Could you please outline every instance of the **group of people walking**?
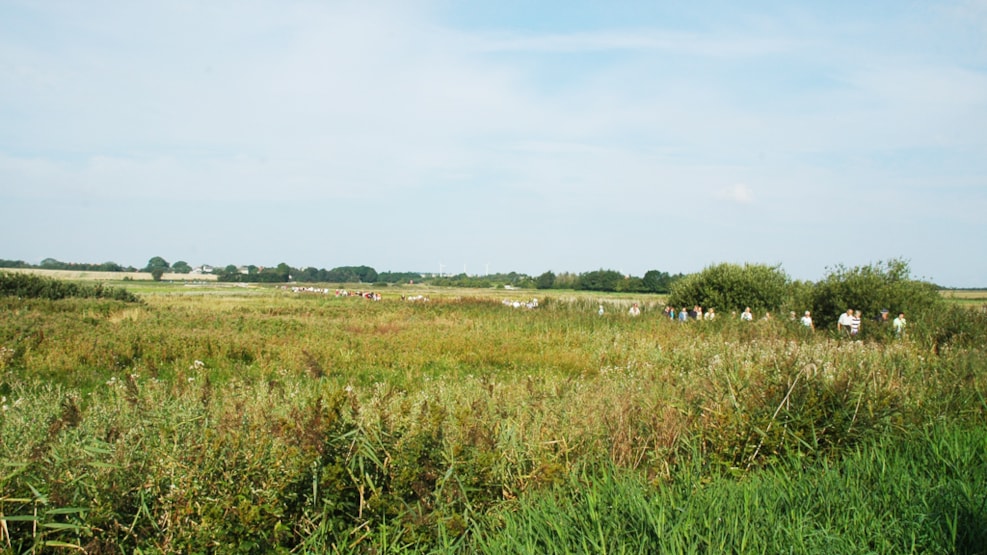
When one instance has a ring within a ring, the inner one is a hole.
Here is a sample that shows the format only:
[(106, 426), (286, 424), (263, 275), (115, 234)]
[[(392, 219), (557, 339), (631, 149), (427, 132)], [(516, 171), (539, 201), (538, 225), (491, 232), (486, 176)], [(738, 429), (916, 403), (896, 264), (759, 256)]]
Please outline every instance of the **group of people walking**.
[(681, 322), (686, 322), (691, 320), (710, 321), (716, 318), (715, 309), (711, 308), (704, 310), (700, 305), (695, 305), (690, 309), (684, 306), (680, 311), (676, 311), (675, 307), (671, 306), (665, 306), (662, 313), (669, 319), (673, 321), (677, 320)]
[[(684, 307), (678, 311), (672, 306), (664, 306), (663, 315), (671, 321), (686, 322), (692, 320), (709, 321), (716, 318), (715, 309), (711, 308), (704, 310), (700, 305), (696, 305), (692, 308)], [(849, 308), (838, 318), (837, 327), (838, 332), (852, 338), (859, 335), (863, 320), (861, 311)], [(806, 310), (800, 318), (794, 310), (789, 313), (789, 320), (799, 322), (808, 329), (815, 330), (815, 324), (812, 318), (811, 311)], [(904, 313), (900, 312), (891, 323), (892, 328), (896, 336), (900, 337), (904, 335), (907, 322)], [(754, 320), (754, 314), (749, 306), (740, 315), (740, 320), (749, 322)], [(876, 320), (877, 324), (887, 324), (889, 316), (888, 309), (883, 309), (879, 314)], [(629, 310), (628, 314), (635, 317), (641, 314), (639, 303), (634, 303)], [(766, 312), (761, 320), (771, 320), (770, 312)], [(601, 304), (598, 310), (600, 316), (605, 313)]]
[[(848, 308), (846, 312), (840, 315), (837, 325), (837, 330), (851, 337), (858, 335), (862, 320), (861, 315), (861, 311)], [(907, 322), (904, 312), (899, 312), (898, 316), (891, 322), (892, 329), (897, 337), (904, 335)], [(876, 319), (876, 323), (880, 325), (886, 325), (889, 317), (889, 310), (883, 308)]]

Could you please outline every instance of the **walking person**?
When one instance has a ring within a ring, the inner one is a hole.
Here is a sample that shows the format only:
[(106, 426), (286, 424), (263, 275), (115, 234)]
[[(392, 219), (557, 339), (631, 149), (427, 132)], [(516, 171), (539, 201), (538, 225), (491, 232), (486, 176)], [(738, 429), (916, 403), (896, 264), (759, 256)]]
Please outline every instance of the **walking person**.
[(741, 320), (744, 321), (748, 322), (753, 321), (753, 316), (750, 307), (746, 307), (744, 311), (741, 315)]
[(850, 328), (849, 333), (851, 337), (856, 337), (859, 333), (862, 320), (861, 315), (862, 317), (861, 311), (857, 309), (849, 320), (850, 324)]
[(904, 336), (907, 323), (906, 320), (905, 315), (902, 311), (893, 321), (892, 324), (896, 337), (900, 338)]
[(845, 312), (840, 315), (838, 320), (837, 327), (838, 332), (842, 332), (849, 335), (851, 331), (851, 323), (854, 315), (854, 311), (852, 308), (848, 308)]
[(801, 319), (801, 323), (806, 327), (814, 331), (814, 325), (813, 321), (811, 317), (811, 312), (807, 310)]

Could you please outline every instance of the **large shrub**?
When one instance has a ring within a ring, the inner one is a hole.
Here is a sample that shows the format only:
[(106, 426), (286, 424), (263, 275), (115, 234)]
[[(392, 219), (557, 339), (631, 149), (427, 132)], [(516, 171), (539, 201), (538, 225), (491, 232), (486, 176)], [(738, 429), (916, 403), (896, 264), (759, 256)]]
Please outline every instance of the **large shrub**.
[(883, 309), (888, 309), (893, 317), (903, 311), (909, 318), (928, 315), (945, 307), (936, 285), (911, 278), (908, 263), (897, 258), (889, 261), (850, 268), (838, 266), (812, 288), (811, 305), (817, 325), (834, 325), (840, 314), (851, 308), (861, 311), (866, 319), (876, 318)]
[(789, 277), (777, 266), (770, 266), (762, 264), (740, 264), (722, 263), (718, 265), (708, 267), (699, 273), (689, 275), (675, 282), (672, 286), (668, 303), (673, 306), (690, 306), (697, 305), (715, 308), (720, 311), (741, 310), (748, 306), (755, 310), (777, 310), (784, 302), (787, 296)]

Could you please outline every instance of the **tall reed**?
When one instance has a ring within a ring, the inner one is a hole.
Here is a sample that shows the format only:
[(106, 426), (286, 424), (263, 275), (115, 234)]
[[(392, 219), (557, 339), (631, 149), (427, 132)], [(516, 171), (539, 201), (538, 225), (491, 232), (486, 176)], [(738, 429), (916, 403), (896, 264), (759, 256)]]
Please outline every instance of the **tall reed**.
[[(139, 305), (103, 300), (32, 301), (0, 299), (0, 396), (0, 460), (5, 462), (0, 510), (5, 546), (19, 552), (57, 541), (99, 551), (214, 551), (219, 544), (248, 553), (299, 550), (331, 552), (470, 552), (480, 537), (491, 550), (512, 509), (548, 494), (562, 507), (582, 503), (573, 484), (616, 483), (594, 494), (592, 515), (604, 515), (606, 490), (636, 483), (659, 496), (679, 495), (677, 487), (700, 493), (715, 484), (709, 504), (723, 503), (713, 493), (780, 474), (793, 476), (863, 454), (876, 442), (918, 441), (914, 433), (934, 423), (961, 428), (985, 421), (985, 359), (976, 347), (942, 349), (937, 355), (910, 339), (890, 343), (836, 340), (778, 322), (669, 322), (650, 309), (637, 318), (561, 300), (543, 300), (537, 310), (514, 309), (493, 298), (433, 298), (429, 303), (292, 295), (276, 290), (227, 295), (179, 295), (170, 290)], [(590, 520), (598, 532), (572, 549), (613, 549), (607, 534), (631, 534)], [(649, 527), (673, 518), (641, 506), (633, 510)], [(707, 534), (708, 542), (670, 545), (724, 547), (726, 538)], [(540, 523), (531, 516), (531, 526), (561, 527), (564, 517)], [(945, 457), (926, 460), (931, 466), (953, 464)]]

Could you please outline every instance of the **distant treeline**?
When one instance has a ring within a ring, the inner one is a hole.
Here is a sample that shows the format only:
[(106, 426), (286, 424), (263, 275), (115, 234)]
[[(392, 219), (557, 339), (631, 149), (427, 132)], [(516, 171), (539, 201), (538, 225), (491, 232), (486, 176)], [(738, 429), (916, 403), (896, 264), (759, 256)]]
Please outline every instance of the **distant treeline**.
[(378, 272), (370, 266), (342, 266), (327, 270), (312, 267), (294, 268), (284, 263), (269, 267), (228, 265), (224, 267), (204, 266), (194, 270), (185, 260), (171, 263), (159, 256), (154, 256), (144, 268), (126, 267), (111, 261), (97, 264), (62, 262), (48, 257), (36, 266), (20, 261), (0, 260), (0, 268), (35, 268), (57, 270), (119, 272), (149, 272), (157, 281), (166, 273), (187, 274), (197, 271), (216, 275), (218, 281), (248, 283), (278, 283), (293, 282), (316, 283), (358, 283), (384, 285), (393, 284), (421, 283), (436, 286), (476, 288), (508, 287), (543, 289), (568, 289), (594, 291), (645, 293), (669, 293), (673, 284), (685, 275), (649, 270), (643, 277), (629, 276), (617, 271), (601, 269), (580, 274), (545, 272), (537, 277), (515, 272), (482, 275), (452, 274), (431, 274), (419, 272)]
[(274, 268), (259, 268), (251, 266), (244, 268), (229, 266), (216, 272), (220, 281), (245, 282), (289, 282), (350, 283), (379, 284), (420, 283), (441, 287), (485, 288), (511, 287), (533, 289), (568, 289), (598, 291), (652, 293), (668, 293), (675, 282), (685, 276), (681, 274), (673, 275), (655, 270), (647, 272), (644, 277), (628, 276), (613, 270), (597, 270), (579, 274), (546, 272), (536, 277), (516, 272), (491, 274), (479, 276), (462, 273), (454, 275), (439, 275), (416, 272), (378, 272), (370, 266), (351, 266), (337, 267), (329, 270), (310, 267), (302, 269), (292, 268), (283, 263)]
[(656, 270), (648, 271), (643, 277), (629, 276), (614, 270), (601, 269), (578, 274), (572, 273), (556, 273), (549, 271), (535, 277), (515, 272), (504, 274), (494, 274), (482, 276), (470, 276), (463, 274), (451, 276), (431, 277), (426, 280), (430, 285), (443, 286), (485, 288), (501, 286), (509, 286), (521, 288), (550, 289), (565, 289), (595, 291), (643, 293), (669, 293), (673, 284), (685, 276), (681, 274), (674, 275)]
[(105, 262), (97, 264), (89, 263), (73, 263), (63, 262), (50, 258), (46, 258), (38, 265), (32, 265), (20, 260), (6, 260), (0, 259), (0, 268), (35, 268), (53, 270), (88, 271), (117, 272), (137, 272), (138, 270), (133, 267), (125, 267), (119, 264), (112, 262)]

